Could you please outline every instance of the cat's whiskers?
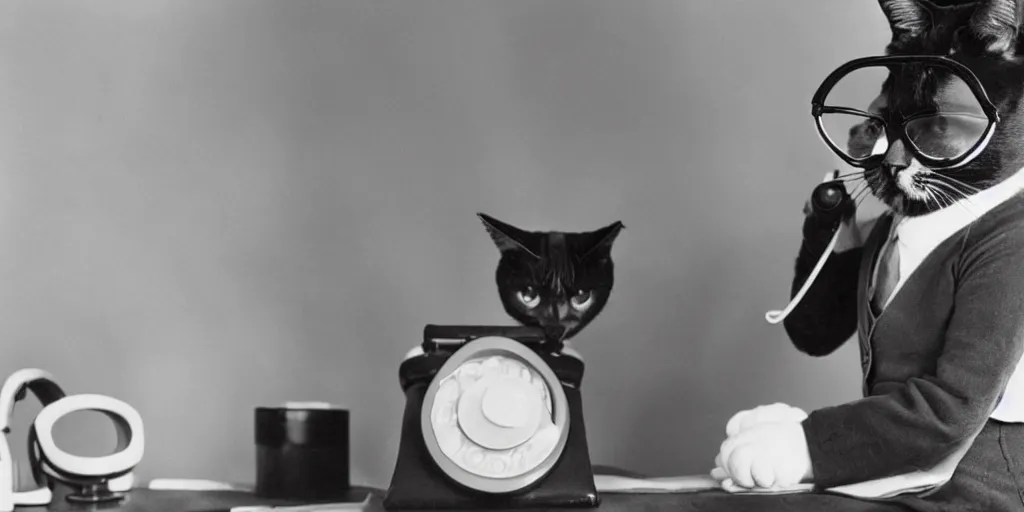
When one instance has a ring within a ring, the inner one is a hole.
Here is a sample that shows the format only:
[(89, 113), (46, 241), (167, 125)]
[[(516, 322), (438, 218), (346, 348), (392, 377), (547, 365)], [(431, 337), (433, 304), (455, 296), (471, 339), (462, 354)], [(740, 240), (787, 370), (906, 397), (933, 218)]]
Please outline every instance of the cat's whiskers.
[[(927, 189), (946, 197), (949, 202), (948, 206), (952, 206), (956, 205), (972, 216), (976, 213), (971, 209), (972, 204), (969, 198), (947, 184), (937, 180), (926, 180)], [(956, 194), (950, 194), (950, 190), (954, 191)]]
[[(854, 195), (858, 193), (863, 190), (863, 189), (867, 184), (867, 182), (862, 180), (862, 181), (854, 186), (851, 195)], [(844, 183), (844, 187), (846, 187), (849, 191), (849, 183)]]
[(857, 185), (859, 180), (860, 181), (864, 181), (861, 179), (853, 179), (849, 180), (845, 180), (847, 181), (839, 180), (839, 181), (843, 183), (846, 187)]
[[(958, 201), (968, 213), (974, 214), (972, 208), (974, 203), (970, 195), (982, 191), (978, 188), (955, 178), (943, 174), (935, 173), (930, 173), (932, 178), (931, 182), (943, 187), (956, 193), (963, 201)], [(960, 188), (967, 189), (966, 193)]]
[(855, 207), (859, 207), (866, 199), (872, 195), (869, 188), (871, 187), (867, 186), (862, 189), (854, 199), (855, 203)]
[(935, 189), (929, 187), (925, 187), (924, 190), (926, 194), (932, 202), (934, 202), (936, 206), (940, 208), (944, 208), (946, 206), (942, 200), (942, 196), (937, 193)]
[[(956, 200), (948, 194), (939, 194), (941, 195), (945, 197), (946, 197), (946, 204), (947, 206), (951, 206), (956, 203)], [(941, 193), (941, 191), (937, 189), (935, 189), (936, 193)]]
[(922, 176), (926, 185), (948, 197), (951, 201), (951, 205), (954, 204), (958, 205), (968, 213), (974, 216), (973, 206), (973, 202), (969, 196), (956, 188), (952, 185), (939, 179), (934, 178), (935, 174)]
[[(853, 199), (856, 205), (862, 194), (869, 189), (869, 185), (862, 172), (858, 173), (851, 173), (854, 174), (858, 174), (857, 178), (852, 178), (843, 182), (848, 191), (852, 182), (856, 184), (848, 195)], [(859, 178), (860, 183), (856, 183)]]
[(857, 186), (854, 191), (851, 195), (854, 201), (860, 200), (869, 193), (869, 186), (865, 183)]
[(946, 193), (941, 189), (933, 188), (933, 192), (941, 197), (944, 197), (946, 206), (950, 206), (956, 203), (956, 198), (952, 197), (950, 194)]
[(851, 172), (847, 174), (835, 176), (837, 180), (852, 180), (864, 177), (865, 171), (861, 171), (857, 171)]
[(923, 184), (925, 189), (930, 191), (935, 194), (939, 194), (950, 201), (950, 205), (960, 200), (959, 194), (951, 194), (948, 188), (943, 188), (943, 184), (935, 180), (923, 179)]
[(973, 204), (973, 202), (969, 196), (962, 191), (956, 188), (952, 185), (941, 180), (930, 178), (926, 178), (926, 183), (930, 185), (935, 185), (943, 188), (947, 193), (951, 192), (949, 195), (955, 198), (959, 201), (962, 201)]
[(935, 196), (930, 189), (925, 188), (923, 191), (925, 196), (923, 202), (927, 205), (930, 203), (935, 203), (936, 206), (939, 206), (941, 204), (936, 200)]
[(946, 198), (946, 205), (947, 207), (956, 204), (956, 203), (955, 199), (951, 197), (946, 193), (945, 193), (938, 189), (934, 189), (936, 192)]
[(933, 172), (932, 174), (935, 178), (945, 182), (953, 186), (961, 187), (967, 190), (967, 192), (974, 193), (978, 193), (982, 190), (962, 181), (950, 176), (943, 174)]

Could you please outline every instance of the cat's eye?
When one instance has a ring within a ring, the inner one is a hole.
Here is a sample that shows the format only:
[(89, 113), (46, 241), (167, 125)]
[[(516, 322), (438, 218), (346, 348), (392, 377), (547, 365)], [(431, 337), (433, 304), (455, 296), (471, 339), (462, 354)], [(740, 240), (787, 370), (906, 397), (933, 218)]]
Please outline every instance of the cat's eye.
[(532, 309), (538, 305), (540, 301), (540, 297), (532, 287), (528, 287), (523, 290), (518, 291), (516, 295), (517, 299), (525, 306)]
[(988, 122), (987, 118), (967, 112), (943, 112), (937, 114), (917, 117), (906, 122), (906, 131), (917, 150), (931, 158), (953, 158), (968, 151), (980, 140), (984, 137)]
[(584, 290), (578, 290), (577, 292), (570, 300), (574, 308), (578, 309), (582, 309), (588, 306), (592, 302), (593, 298), (592, 292)]

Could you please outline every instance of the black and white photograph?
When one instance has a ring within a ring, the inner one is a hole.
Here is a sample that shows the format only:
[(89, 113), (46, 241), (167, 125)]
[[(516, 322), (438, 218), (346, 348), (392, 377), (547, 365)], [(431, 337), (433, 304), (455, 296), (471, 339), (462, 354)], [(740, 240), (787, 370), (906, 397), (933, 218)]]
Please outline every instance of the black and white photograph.
[(1024, 512), (1024, 0), (0, 0), (0, 512), (570, 512)]

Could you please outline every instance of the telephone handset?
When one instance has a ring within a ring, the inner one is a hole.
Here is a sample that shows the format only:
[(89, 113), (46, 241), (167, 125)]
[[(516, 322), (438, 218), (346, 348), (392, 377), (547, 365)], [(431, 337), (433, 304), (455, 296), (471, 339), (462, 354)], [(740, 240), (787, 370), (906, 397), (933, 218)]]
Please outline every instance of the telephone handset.
[[(825, 176), (824, 181), (815, 188), (811, 196), (811, 207), (817, 214), (827, 214), (841, 207), (849, 195), (842, 181), (839, 177), (839, 171), (835, 170)], [(771, 324), (781, 323), (797, 306), (807, 292), (836, 246), (843, 229), (842, 223), (840, 223), (814, 268), (801, 288), (793, 297), (789, 304), (782, 310), (767, 311), (764, 318)]]

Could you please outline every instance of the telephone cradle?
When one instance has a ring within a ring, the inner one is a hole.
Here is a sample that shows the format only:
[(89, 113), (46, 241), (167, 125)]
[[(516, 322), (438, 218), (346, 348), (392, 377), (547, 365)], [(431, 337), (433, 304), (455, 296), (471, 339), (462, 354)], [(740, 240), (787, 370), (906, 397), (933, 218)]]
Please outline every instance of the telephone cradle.
[(387, 510), (534, 508), (593, 508), (599, 505), (586, 437), (580, 388), (584, 370), (583, 360), (562, 352), (562, 345), (547, 341), (543, 329), (515, 326), (425, 326), (421, 353), (408, 356), (399, 369), (400, 386), (406, 397), (397, 461), (383, 504)]

